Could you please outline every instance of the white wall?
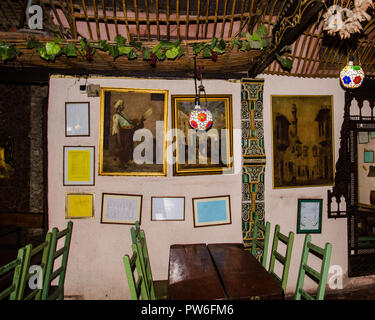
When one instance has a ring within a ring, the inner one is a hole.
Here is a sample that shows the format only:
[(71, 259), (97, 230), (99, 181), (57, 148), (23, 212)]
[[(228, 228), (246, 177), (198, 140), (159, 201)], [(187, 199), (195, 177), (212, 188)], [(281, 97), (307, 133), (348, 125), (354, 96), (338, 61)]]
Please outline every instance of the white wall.
[[(95, 194), (95, 217), (91, 219), (74, 219), (71, 248), (65, 285), (65, 295), (79, 295), (86, 299), (129, 299), (128, 287), (122, 260), (123, 255), (131, 252), (130, 226), (100, 224), (102, 192), (143, 194), (142, 217), (142, 227), (146, 233), (154, 279), (167, 279), (168, 273), (169, 245), (179, 243), (242, 242), (241, 217), (241, 135), (234, 135), (234, 161), (235, 173), (228, 175), (173, 177), (172, 165), (168, 165), (168, 176), (162, 177), (98, 176), (98, 165), (100, 112), (100, 98), (89, 98), (79, 92), (79, 85), (86, 83), (86, 79), (62, 78), (56, 76), (50, 79), (50, 89), (48, 115), (48, 188), (49, 222), (50, 228), (54, 227), (65, 228), (67, 221), (65, 217), (65, 193), (70, 192), (90, 192)], [(95, 186), (63, 187), (63, 146), (69, 145), (95, 146)], [(192, 205), (192, 197), (212, 196), (231, 194), (232, 225), (198, 228), (193, 228)], [(170, 94), (194, 94), (194, 80), (152, 80), (109, 78), (89, 78), (87, 83), (100, 84), (104, 87), (168, 89)], [(65, 102), (90, 101), (91, 137), (65, 137)], [(151, 222), (151, 196), (174, 196), (186, 196), (185, 222)], [(238, 133), (240, 128), (240, 84), (226, 81), (206, 80), (204, 83), (207, 94), (232, 94), (233, 102), (233, 126)], [(171, 113), (169, 100), (169, 128), (171, 123)]]
[(339, 79), (309, 79), (279, 76), (259, 76), (265, 79), (264, 92), (264, 124), (266, 157), (265, 198), (265, 214), (266, 220), (271, 222), (271, 227), (272, 233), (275, 225), (279, 223), (282, 233), (287, 234), (291, 231), (295, 232), (295, 237), (292, 255), (289, 277), (288, 281), (287, 292), (293, 293), (295, 289), (304, 239), (305, 234), (296, 234), (297, 224), (297, 204), (298, 198), (323, 198), (322, 226), (322, 234), (312, 234), (312, 242), (323, 247), (326, 242), (330, 242), (333, 247), (331, 261), (331, 265), (340, 265), (345, 273), (347, 272), (347, 219), (327, 219), (327, 191), (332, 187), (311, 187), (276, 189), (272, 189), (272, 136), (271, 95), (333, 95), (333, 105), (334, 127), (333, 138), (335, 142), (334, 146), (335, 162), (338, 158), (340, 132), (344, 111), (344, 90), (340, 88)]
[[(120, 177), (98, 176), (99, 124), (99, 98), (90, 98), (79, 93), (79, 84), (85, 84), (85, 79), (51, 77), (50, 88), (48, 120), (48, 145), (49, 217), (50, 227), (56, 226), (62, 228), (66, 225), (65, 214), (65, 192), (93, 192), (95, 196), (95, 218), (88, 220), (74, 220), (73, 234), (66, 281), (66, 295), (81, 295), (85, 299), (129, 299), (127, 283), (122, 263), (122, 255), (131, 252), (130, 226), (100, 224), (102, 192), (112, 192), (138, 194), (143, 194), (142, 225), (146, 232), (154, 279), (167, 279), (169, 247), (173, 243), (222, 242), (241, 242), (241, 174), (239, 170), (241, 163), (241, 139), (239, 135), (234, 135), (235, 174), (229, 175), (173, 177), (171, 165), (167, 177)], [(264, 92), (264, 130), (267, 161), (265, 179), (265, 200), (266, 220), (271, 222), (271, 241), (275, 224), (279, 224), (283, 233), (296, 232), (297, 212), (297, 198), (323, 198), (322, 234), (312, 234), (312, 241), (322, 247), (327, 241), (333, 244), (331, 265), (338, 265), (347, 273), (347, 219), (327, 219), (327, 190), (332, 187), (320, 187), (277, 189), (272, 189), (272, 160), (271, 95), (333, 95), (334, 133), (333, 131), (335, 162), (338, 158), (340, 132), (344, 110), (344, 91), (340, 87), (338, 79), (309, 79), (261, 75), (265, 79)], [(95, 186), (83, 187), (63, 187), (63, 145), (94, 145), (96, 149), (96, 161)], [(225, 226), (193, 228), (191, 197), (231, 194), (232, 224)], [(108, 78), (89, 78), (88, 82), (107, 87), (168, 89), (170, 94), (194, 94), (194, 84), (192, 80), (152, 80)], [(64, 132), (64, 103), (70, 101), (90, 101), (91, 109), (91, 136), (84, 138), (66, 138)], [(151, 196), (180, 195), (186, 196), (186, 218), (184, 222), (151, 222), (150, 218), (151, 210), (150, 206)], [(205, 80), (204, 84), (208, 94), (233, 94), (233, 119), (234, 129), (240, 129), (240, 83), (220, 80)], [(294, 293), (304, 238), (304, 234), (296, 234), (293, 249), (287, 292)], [(360, 283), (365, 277), (350, 280), (351, 283)], [(169, 128), (171, 122), (169, 106)], [(312, 287), (310, 281), (306, 284)]]

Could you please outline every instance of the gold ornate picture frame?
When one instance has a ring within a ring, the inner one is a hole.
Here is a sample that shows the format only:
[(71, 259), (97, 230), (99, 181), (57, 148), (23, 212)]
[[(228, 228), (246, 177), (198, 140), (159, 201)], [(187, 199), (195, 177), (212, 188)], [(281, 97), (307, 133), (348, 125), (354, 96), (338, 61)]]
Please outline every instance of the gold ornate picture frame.
[(101, 101), (100, 120), (99, 163), (99, 175), (134, 176), (166, 176), (167, 172), (166, 154), (167, 144), (166, 138), (168, 125), (168, 90), (149, 89), (117, 88), (109, 88), (103, 87), (100, 96)]
[(328, 186), (333, 185), (334, 179), (334, 149), (333, 126), (333, 95), (271, 95), (272, 113), (272, 128), (273, 132), (272, 137), (273, 159), (273, 188), (307, 187), (318, 186)]
[(172, 121), (176, 146), (174, 157), (173, 172), (175, 176), (184, 175), (199, 175), (214, 174), (233, 173), (233, 130), (232, 107), (232, 95), (207, 95), (201, 98), (201, 106), (210, 110), (213, 117), (213, 126), (206, 132), (198, 132), (191, 128), (189, 124), (189, 115), (195, 106), (195, 95), (171, 95)]

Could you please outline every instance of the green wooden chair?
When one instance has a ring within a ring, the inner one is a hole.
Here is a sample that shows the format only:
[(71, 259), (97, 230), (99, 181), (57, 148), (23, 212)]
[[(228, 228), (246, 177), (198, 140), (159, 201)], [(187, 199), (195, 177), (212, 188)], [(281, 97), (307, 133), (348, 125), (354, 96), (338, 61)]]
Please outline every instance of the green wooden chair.
[(132, 300), (151, 300), (146, 286), (145, 278), (143, 272), (143, 268), (142, 268), (140, 256), (137, 249), (136, 244), (132, 244), (132, 249), (133, 253), (130, 258), (128, 254), (124, 255), (123, 260), (126, 275), (128, 282), (130, 294)]
[[(294, 239), (294, 233), (289, 231), (289, 236), (284, 235), (280, 231), (280, 226), (276, 224), (275, 228), (273, 242), (270, 259), (269, 272), (274, 278), (281, 286), (285, 292), (287, 284), (288, 277), (292, 251)], [(281, 279), (275, 272), (275, 263), (277, 259), (282, 264), (283, 268)], [(286, 247), (285, 254), (286, 255), (282, 255), (278, 250), (279, 241), (280, 242), (284, 243)]]
[(145, 234), (143, 230), (141, 229), (138, 221), (136, 221), (135, 226), (131, 228), (131, 232), (132, 244), (136, 244), (136, 249), (140, 258), (142, 268), (145, 280), (146, 287), (149, 293), (150, 299), (155, 300), (162, 300), (167, 299), (168, 285), (168, 280), (153, 280), (150, 262), (147, 246)]
[[(72, 221), (67, 222), (67, 228), (61, 231), (59, 231), (56, 227), (52, 229), (51, 246), (49, 253), (48, 261), (46, 271), (45, 280), (43, 285), (42, 300), (63, 300), (64, 296), (64, 285), (67, 266), (69, 252), (73, 225)], [(61, 263), (58, 268), (56, 262), (61, 256)], [(58, 278), (58, 282), (57, 285), (52, 285), (52, 282)], [(63, 244), (60, 249), (56, 249), (61, 242)]]
[[(254, 222), (253, 226), (251, 251), (252, 255), (256, 257), (257, 255), (257, 251), (261, 250), (262, 252), (261, 256), (260, 257), (260, 261), (263, 267), (266, 267), (267, 259), (267, 255), (269, 242), (270, 230), (270, 222), (267, 222), (264, 224), (259, 221), (259, 216), (257, 215)], [(258, 232), (260, 231), (263, 233), (264, 238), (265, 239), (261, 240), (258, 238)]]
[[(20, 283), (20, 287), (18, 295), (18, 300), (32, 300), (30, 299), (39, 300), (42, 298), (42, 294), (43, 284), (45, 280), (46, 271), (51, 247), (52, 232), (48, 232), (44, 242), (35, 247), (31, 244), (26, 245), (25, 250), (25, 256)], [(37, 274), (37, 269), (34, 273), (30, 273), (29, 271), (31, 264), (40, 266), (40, 272), (39, 276), (37, 280), (37, 287), (31, 290), (27, 285), (31, 277)]]
[(25, 247), (23, 247), (18, 250), (17, 258), (12, 261), (4, 266), (0, 267), (0, 278), (7, 282), (8, 276), (9, 274), (11, 278), (11, 284), (5, 286), (7, 287), (0, 292), (0, 300), (4, 300), (6, 299), (13, 300), (17, 300), (19, 292), (20, 280), (25, 257)]
[[(311, 235), (307, 234), (305, 238), (301, 261), (295, 294), (295, 300), (300, 300), (303, 298), (309, 300), (322, 300), (324, 299), (326, 283), (329, 269), (332, 246), (330, 243), (326, 243), (325, 247), (324, 249), (315, 245), (311, 243)], [(317, 293), (315, 298), (305, 291), (303, 287), (305, 276), (307, 276), (317, 283), (318, 285)], [(318, 257), (321, 261), (321, 267), (319, 272), (307, 265), (307, 262), (309, 253), (311, 253)]]

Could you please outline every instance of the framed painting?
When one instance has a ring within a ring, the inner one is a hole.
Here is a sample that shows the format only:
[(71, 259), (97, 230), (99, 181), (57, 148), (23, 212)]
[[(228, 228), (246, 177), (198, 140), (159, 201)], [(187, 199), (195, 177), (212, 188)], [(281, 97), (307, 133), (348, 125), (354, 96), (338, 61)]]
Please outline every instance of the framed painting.
[(141, 222), (142, 199), (142, 195), (117, 194), (113, 193), (102, 193), (102, 201), (101, 224), (126, 224), (133, 225), (137, 221)]
[(65, 219), (88, 218), (92, 218), (94, 215), (94, 195), (86, 193), (66, 193)]
[(321, 233), (322, 211), (322, 205), (323, 199), (298, 199), (298, 204), (297, 227), (297, 233)]
[(213, 123), (209, 130), (204, 132), (200, 132), (191, 128), (189, 124), (189, 115), (195, 106), (195, 95), (171, 95), (172, 107), (172, 124), (176, 146), (174, 157), (173, 174), (176, 175), (220, 174), (233, 172), (233, 144), (232, 99), (232, 95), (208, 95), (201, 98), (201, 108), (207, 108), (211, 111), (213, 118)]
[(369, 143), (369, 132), (365, 131), (362, 131), (358, 132), (358, 143), (361, 144), (365, 144)]
[(332, 116), (333, 112), (333, 95), (301, 96), (287, 96), (271, 95), (272, 111), (272, 123), (273, 173), (273, 188), (324, 186), (334, 185), (334, 165), (333, 120)]
[(193, 205), (194, 227), (199, 227), (219, 225), (231, 224), (231, 215), (230, 198), (229, 194), (224, 196), (207, 197), (195, 198), (192, 199)]
[(90, 136), (90, 106), (89, 102), (65, 102), (65, 137), (86, 136)]
[(167, 146), (166, 142), (168, 111), (168, 90), (140, 89), (101, 88), (100, 132), (99, 151), (99, 175), (117, 175), (124, 176), (128, 175), (159, 176), (165, 176), (167, 171), (166, 158), (166, 150)]
[(95, 146), (64, 146), (64, 157), (63, 186), (70, 186), (95, 185), (94, 165), (95, 166)]
[(175, 197), (169, 196), (167, 197), (151, 197), (151, 221), (185, 221), (185, 197)]

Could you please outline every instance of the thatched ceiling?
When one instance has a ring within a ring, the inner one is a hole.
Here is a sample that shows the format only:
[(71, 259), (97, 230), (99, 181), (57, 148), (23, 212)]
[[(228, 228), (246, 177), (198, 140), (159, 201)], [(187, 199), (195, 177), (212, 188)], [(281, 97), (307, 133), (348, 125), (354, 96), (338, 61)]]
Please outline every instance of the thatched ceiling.
[[(44, 18), (43, 31), (36, 32), (28, 29), (24, 13), (28, 3), (24, 0), (3, 0), (0, 4), (0, 41), (5, 40), (22, 49), (23, 54), (11, 63), (3, 64), (2, 69), (7, 68), (27, 69), (31, 67), (44, 68), (70, 73), (140, 74), (150, 75), (163, 73), (181, 75), (191, 75), (194, 69), (192, 43), (199, 41), (210, 41), (215, 37), (227, 41), (227, 48), (233, 38), (243, 39), (246, 32), (252, 33), (260, 25), (266, 26), (272, 43), (262, 50), (241, 51), (237, 49), (229, 49), (215, 61), (198, 57), (197, 64), (204, 67), (204, 73), (210, 76), (239, 73), (254, 76), (260, 73), (308, 77), (336, 77), (347, 60), (348, 52), (352, 53), (360, 62), (367, 75), (375, 75), (374, 43), (375, 16), (369, 21), (362, 22), (363, 32), (344, 41), (339, 38), (328, 35), (323, 30), (322, 15), (331, 4), (336, 3), (342, 6), (352, 7), (354, 1), (340, 0), (269, 0), (130, 0), (35, 0), (31, 3), (39, 5), (43, 8)], [(33, 51), (26, 50), (26, 42), (31, 37), (46, 41), (60, 35), (66, 43), (73, 42), (84, 37), (94, 42), (101, 40), (112, 42), (118, 33), (129, 40), (138, 41), (150, 46), (161, 40), (181, 40), (185, 53), (181, 58), (172, 61), (166, 60), (153, 66), (139, 58), (131, 61), (124, 57), (120, 57), (115, 60), (105, 52), (97, 52), (90, 63), (80, 57), (74, 58), (58, 57), (55, 62), (46, 62)], [(276, 55), (286, 45), (292, 46), (289, 56), (293, 61), (292, 70), (284, 70), (276, 60)]]

